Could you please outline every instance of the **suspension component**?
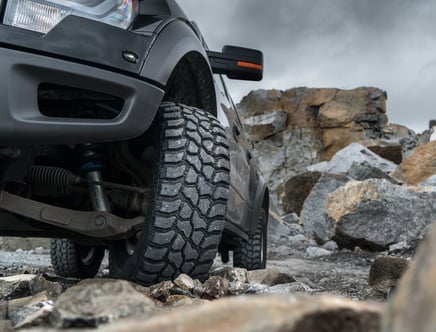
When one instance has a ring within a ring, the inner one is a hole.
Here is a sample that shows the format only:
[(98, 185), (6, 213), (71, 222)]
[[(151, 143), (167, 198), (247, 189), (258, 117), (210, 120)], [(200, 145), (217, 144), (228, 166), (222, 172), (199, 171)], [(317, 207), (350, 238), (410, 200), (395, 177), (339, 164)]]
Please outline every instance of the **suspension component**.
[(89, 184), (89, 188), (91, 203), (94, 210), (99, 211), (110, 211), (110, 207), (104, 188), (100, 185), (94, 183), (102, 181), (102, 177), (101, 173), (105, 167), (105, 163), (106, 159), (104, 153), (101, 152), (101, 146), (93, 144), (86, 144), (82, 146), (80, 153), (81, 161), (81, 165), (80, 169), (83, 174), (86, 174), (86, 179), (92, 183)]

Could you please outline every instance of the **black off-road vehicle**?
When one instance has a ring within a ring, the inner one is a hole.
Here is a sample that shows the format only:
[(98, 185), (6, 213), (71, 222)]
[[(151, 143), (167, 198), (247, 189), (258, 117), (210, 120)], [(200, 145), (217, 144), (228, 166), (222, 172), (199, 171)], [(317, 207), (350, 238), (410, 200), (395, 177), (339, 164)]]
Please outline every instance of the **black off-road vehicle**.
[(110, 272), (112, 276), (149, 284), (185, 273), (200, 279), (205, 277), (218, 251), (226, 262), (232, 250), (234, 265), (251, 269), (265, 267), (266, 232), (268, 209), (268, 191), (247, 148), (242, 126), (221, 75), (234, 79), (258, 80), (262, 78), (262, 52), (226, 45), (220, 53), (209, 51), (198, 29), (185, 15), (174, 0), (2, 0), (0, 34), (0, 234), (4, 236), (27, 236), (52, 237), (51, 258), (55, 270), (62, 276), (89, 277), (96, 274), (105, 251), (109, 250)]

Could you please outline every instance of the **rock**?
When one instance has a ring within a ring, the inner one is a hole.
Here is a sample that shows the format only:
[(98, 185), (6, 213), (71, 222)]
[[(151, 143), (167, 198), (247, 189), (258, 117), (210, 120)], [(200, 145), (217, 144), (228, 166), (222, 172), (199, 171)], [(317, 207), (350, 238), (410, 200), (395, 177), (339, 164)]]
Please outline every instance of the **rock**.
[(407, 241), (403, 241), (399, 242), (389, 246), (389, 253), (395, 253), (407, 251), (411, 249), (412, 249), (412, 245)]
[(370, 269), (368, 282), (369, 288), (369, 298), (376, 300), (385, 300), (397, 286), (400, 279), (407, 269), (409, 265), (409, 260), (400, 257), (386, 256), (377, 256)]
[(276, 191), (278, 203), (281, 207), (284, 213), (290, 213), (294, 212), (298, 215), (300, 215), (304, 202), (307, 197), (310, 193), (313, 187), (318, 181), (321, 176), (321, 172), (310, 172), (310, 171), (295, 176), (291, 178), (284, 183), (277, 187)]
[(185, 274), (181, 274), (174, 280), (174, 284), (180, 288), (186, 291), (189, 291), (194, 289), (195, 285), (193, 279), (189, 276)]
[(247, 283), (261, 284), (269, 286), (272, 286), (280, 284), (286, 284), (291, 283), (297, 281), (293, 277), (287, 274), (282, 272), (276, 268), (266, 268), (268, 269), (248, 271), (247, 274)]
[(15, 329), (20, 329), (33, 327), (40, 326), (46, 326), (48, 325), (50, 316), (53, 310), (53, 306), (50, 304), (44, 303), (38, 310), (28, 315), (14, 326)]
[(391, 244), (418, 238), (420, 234), (427, 226), (436, 221), (436, 193), (419, 188), (404, 187), (392, 184), (385, 180), (372, 179), (361, 182), (351, 181), (344, 186), (336, 190), (329, 195), (326, 208), (326, 212), (329, 222), (335, 225), (335, 238), (339, 245), (349, 248), (360, 247), (375, 250), (381, 250), (388, 249)]
[(151, 299), (136, 291), (129, 282), (121, 280), (101, 279), (85, 280), (70, 288), (60, 296), (56, 302), (52, 315), (52, 321), (55, 326), (59, 328), (80, 327), (95, 327), (105, 323), (112, 322), (120, 318), (138, 314), (152, 312), (155, 308), (154, 302)]
[(264, 139), (278, 133), (286, 128), (287, 116), (286, 110), (275, 110), (268, 113), (255, 116), (246, 117), (244, 120), (244, 127), (245, 131), (248, 135), (252, 141), (256, 142)]
[(392, 298), (388, 303), (383, 319), (383, 332), (434, 331), (436, 324), (436, 290), (434, 286), (436, 281), (436, 229), (433, 229), (430, 234), (424, 241), (419, 248), (415, 260), (411, 265), (401, 280)]
[(18, 249), (25, 250), (29, 250), (34, 249), (38, 247), (48, 249), (50, 248), (50, 239), (42, 238), (31, 238), (9, 237), (0, 237), (0, 249), (5, 250), (14, 251)]
[(398, 139), (387, 140), (383, 139), (374, 139), (370, 140), (366, 140), (357, 142), (364, 146), (384, 159), (388, 160), (398, 165), (402, 162), (402, 146)]
[(378, 168), (371, 166), (366, 160), (361, 162), (354, 162), (349, 170), (347, 174), (349, 177), (355, 180), (362, 181), (369, 179), (385, 179), (395, 184), (400, 184), (400, 183)]
[(398, 166), (390, 161), (382, 158), (362, 145), (357, 143), (352, 143), (334, 155), (334, 156), (328, 164), (324, 171), (330, 173), (343, 174), (347, 174), (350, 170), (355, 162), (360, 163), (365, 162), (372, 166), (377, 168), (381, 170), (386, 173), (392, 172)]
[(421, 182), (436, 174), (436, 164), (435, 160), (436, 152), (436, 141), (426, 143), (422, 144), (415, 148), (412, 154), (407, 158), (392, 172), (391, 176), (401, 181), (410, 185), (417, 185)]
[(16, 331), (13, 327), (10, 321), (4, 321), (0, 320), (0, 331), (5, 332), (11, 332)]
[(436, 175), (432, 175), (427, 179), (419, 184), (420, 187), (436, 187)]
[(210, 276), (209, 279), (204, 282), (203, 287), (203, 296), (207, 298), (208, 299), (217, 299), (225, 296), (228, 294), (229, 282), (228, 280), (218, 276)]
[(174, 283), (171, 281), (164, 281), (150, 287), (147, 295), (164, 303), (166, 302), (168, 298), (172, 295), (172, 291), (175, 287)]
[(323, 248), (317, 247), (309, 247), (308, 249), (307, 247), (306, 253), (309, 258), (312, 258), (326, 256), (332, 254), (332, 251)]
[[(8, 313), (9, 319), (14, 327), (16, 328), (20, 326), (29, 326), (36, 322), (40, 323), (43, 321), (48, 322), (48, 316), (52, 309), (52, 306), (49, 300), (46, 292), (45, 291), (35, 295), (17, 299), (9, 300), (8, 305)], [(42, 308), (46, 308), (42, 311), (41, 310)]]
[(242, 268), (236, 268), (225, 266), (223, 266), (211, 272), (210, 273), (211, 276), (219, 276), (226, 279), (231, 282), (247, 283), (247, 270)]
[(322, 249), (323, 248), (327, 250), (334, 251), (338, 249), (338, 246), (336, 242), (331, 240), (332, 241), (328, 241), (322, 245)]
[(34, 278), (32, 278), (29, 282), (29, 286), (30, 292), (31, 294), (35, 294), (39, 293), (43, 291), (46, 291), (49, 298), (49, 299), (53, 300), (57, 298), (62, 292), (63, 291), (61, 283), (49, 281), (42, 276), (40, 275), (39, 275)]
[(31, 295), (30, 288), (29, 284), (31, 280), (37, 277), (37, 275), (25, 274), (23, 275), (17, 275), (6, 277), (0, 277), (0, 299), (9, 299), (23, 297)]
[(230, 330), (242, 332), (255, 331), (268, 331), (272, 332), (279, 331), (298, 332), (302, 331), (309, 332), (321, 331), (332, 332), (355, 332), (359, 331), (372, 332), (379, 332), (382, 307), (377, 304), (356, 302), (346, 299), (330, 296), (313, 297), (288, 295), (284, 296), (272, 295), (268, 296), (245, 296), (222, 299), (198, 306), (174, 309), (170, 312), (157, 315), (147, 319), (130, 319), (118, 322), (106, 328), (105, 332), (137, 331), (158, 332), (168, 332), (177, 330), (194, 332), (198, 331), (213, 332)]
[(383, 128), (382, 133), (383, 131), (383, 136), (389, 139), (397, 137), (400, 138), (408, 137), (414, 134), (410, 129), (405, 126), (397, 124), (389, 124)]
[[(275, 189), (291, 178), (304, 172), (308, 166), (324, 161), (330, 160), (335, 153), (353, 142), (383, 137), (383, 128), (387, 121), (386, 116), (386, 93), (380, 89), (372, 88), (359, 88), (351, 90), (325, 89), (312, 89), (303, 87), (285, 91), (269, 90), (263, 90), (253, 91), (242, 100), (238, 106), (242, 121), (248, 128), (247, 134), (253, 156), (258, 159), (260, 170), (267, 180), (272, 196), (272, 202), (277, 203)], [(285, 213), (278, 204), (278, 209), (281, 214)]]
[(305, 201), (301, 214), (300, 220), (303, 224), (308, 237), (316, 239), (320, 243), (328, 242), (334, 234), (334, 224), (325, 217), (325, 208), (329, 194), (346, 183), (349, 179), (345, 175), (324, 174), (313, 188), (311, 192)]

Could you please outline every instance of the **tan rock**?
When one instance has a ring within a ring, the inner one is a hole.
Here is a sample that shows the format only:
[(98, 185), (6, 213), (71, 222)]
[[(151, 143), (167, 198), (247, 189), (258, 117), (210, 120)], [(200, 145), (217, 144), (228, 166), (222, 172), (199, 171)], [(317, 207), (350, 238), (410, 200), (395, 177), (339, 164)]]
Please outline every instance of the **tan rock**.
[(430, 142), (424, 143), (415, 148), (413, 154), (404, 160), (399, 166), (391, 175), (392, 176), (400, 181), (404, 182), (411, 185), (416, 185), (424, 181), (431, 176), (436, 174), (436, 141), (432, 141)]
[(331, 296), (312, 297), (306, 296), (290, 296), (286, 297), (274, 296), (242, 296), (234, 298), (227, 298), (204, 304), (200, 306), (177, 308), (168, 313), (164, 313), (147, 319), (130, 319), (121, 321), (105, 328), (104, 332), (135, 332), (140, 331), (157, 332), (190, 331), (213, 332), (232, 331), (245, 332), (262, 331), (313, 332), (317, 331), (334, 332), (379, 332), (382, 305), (374, 303), (358, 302), (342, 298)]
[(337, 222), (345, 215), (352, 214), (359, 206), (362, 201), (377, 200), (381, 197), (380, 196), (376, 186), (374, 186), (373, 181), (366, 181), (362, 182), (358, 181), (351, 181), (339, 188), (329, 195), (326, 207), (326, 214), (336, 222)]
[(383, 319), (383, 332), (408, 332), (415, 331), (426, 332), (435, 331), (436, 323), (436, 290), (435, 286), (436, 282), (436, 228), (434, 228), (421, 245), (419, 249), (415, 260), (411, 265), (409, 269), (401, 280), (393, 297), (388, 303)]
[(192, 290), (195, 286), (194, 281), (189, 275), (185, 274), (181, 274), (173, 281), (175, 285), (186, 291)]

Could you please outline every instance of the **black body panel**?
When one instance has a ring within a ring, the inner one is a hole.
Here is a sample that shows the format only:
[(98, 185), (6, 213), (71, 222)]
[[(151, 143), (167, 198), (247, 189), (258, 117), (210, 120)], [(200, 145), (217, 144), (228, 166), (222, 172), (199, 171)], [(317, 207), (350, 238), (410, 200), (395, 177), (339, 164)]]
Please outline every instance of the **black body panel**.
[[(156, 17), (143, 22), (137, 29), (150, 34), (146, 35), (120, 29), (106, 24), (75, 16), (68, 16), (48, 33), (44, 35), (25, 30), (4, 25), (0, 25), (0, 43), (1, 47), (24, 50), (35, 53), (48, 55), (75, 62), (84, 63), (121, 72), (138, 75), (147, 55), (153, 39), (150, 30), (158, 27), (165, 19)], [(135, 64), (127, 61), (123, 58), (124, 50), (134, 53), (139, 57)], [(143, 26), (145, 22), (152, 26), (147, 29)]]
[[(2, 145), (9, 144), (13, 145), (58, 144), (115, 141), (134, 137), (143, 133), (149, 126), (153, 120), (164, 94), (163, 90), (146, 82), (124, 75), (84, 65), (25, 52), (0, 48), (0, 141)], [(41, 83), (66, 84), (72, 87), (81, 88), (114, 95), (124, 100), (124, 106), (120, 114), (115, 118), (110, 120), (92, 119), (79, 119), (47, 117), (40, 113), (38, 105), (38, 87)]]

